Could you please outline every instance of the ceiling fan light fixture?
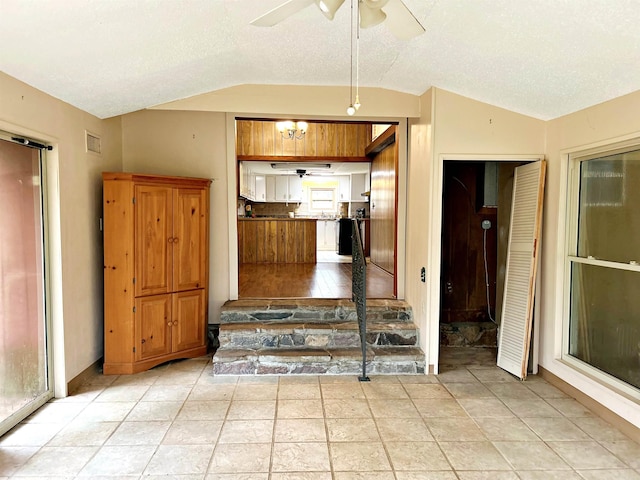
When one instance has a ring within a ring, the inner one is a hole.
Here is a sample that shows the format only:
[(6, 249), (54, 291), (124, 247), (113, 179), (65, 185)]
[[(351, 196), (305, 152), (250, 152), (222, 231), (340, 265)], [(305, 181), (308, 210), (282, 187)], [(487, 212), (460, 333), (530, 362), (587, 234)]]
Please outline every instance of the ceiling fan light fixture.
[(361, 4), (359, 8), (360, 18), (360, 24), (359, 24), (361, 28), (368, 28), (373, 27), (382, 23), (386, 19), (386, 15), (381, 9), (381, 7), (375, 8), (369, 7), (366, 2)]
[(321, 11), (329, 20), (333, 20), (336, 12), (344, 2), (344, 0), (315, 0), (316, 4)]

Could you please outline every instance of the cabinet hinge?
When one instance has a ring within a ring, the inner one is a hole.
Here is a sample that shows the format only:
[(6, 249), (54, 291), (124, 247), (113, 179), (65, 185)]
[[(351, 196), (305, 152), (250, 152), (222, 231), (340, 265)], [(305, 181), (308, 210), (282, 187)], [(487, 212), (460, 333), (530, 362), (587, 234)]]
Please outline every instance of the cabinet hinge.
[(136, 313), (136, 308), (134, 305), (133, 309), (133, 313)]
[(133, 347), (133, 353), (136, 353), (136, 347)]
[(132, 199), (132, 203), (135, 204), (136, 203), (136, 199), (134, 196)]
[(133, 284), (137, 283), (136, 282), (136, 277), (133, 277)]

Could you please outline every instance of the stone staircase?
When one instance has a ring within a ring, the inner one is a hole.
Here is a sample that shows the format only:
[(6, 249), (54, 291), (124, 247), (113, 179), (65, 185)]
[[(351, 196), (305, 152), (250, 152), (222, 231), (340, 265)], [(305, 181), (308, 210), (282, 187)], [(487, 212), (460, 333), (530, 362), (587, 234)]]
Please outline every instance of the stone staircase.
[[(297, 300), (241, 300), (227, 302), (222, 308), (218, 335), (219, 346), (213, 358), (214, 374), (222, 375), (265, 374), (362, 374), (361, 346), (355, 304), (346, 300), (301, 299)], [(424, 373), (425, 363), (424, 353), (418, 346), (418, 330), (413, 322), (411, 309), (406, 302), (394, 300), (367, 300), (367, 374), (409, 374)]]

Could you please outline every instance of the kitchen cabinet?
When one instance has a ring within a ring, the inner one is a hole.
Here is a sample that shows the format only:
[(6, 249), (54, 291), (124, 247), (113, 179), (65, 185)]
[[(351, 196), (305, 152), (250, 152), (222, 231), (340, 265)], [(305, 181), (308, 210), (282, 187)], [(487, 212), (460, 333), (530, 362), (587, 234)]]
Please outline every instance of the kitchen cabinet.
[(206, 353), (206, 331), (208, 287), (209, 203), (210, 180), (124, 173), (103, 173), (104, 248), (104, 363), (103, 370), (105, 374), (127, 374), (139, 372), (172, 359), (201, 356)]
[(296, 175), (291, 175), (293, 176), (288, 176), (288, 197), (289, 201), (299, 203), (303, 201), (303, 195), (302, 178)]
[(240, 162), (239, 166), (240, 196), (250, 200), (256, 200), (256, 195), (255, 190), (256, 186), (255, 181), (256, 181), (256, 177), (247, 166)]
[(323, 251), (336, 251), (337, 245), (337, 224), (336, 220), (324, 220), (320, 219), (317, 223), (317, 249)]
[(249, 218), (239, 217), (238, 222), (238, 255), (240, 264), (268, 263), (273, 264), (298, 263), (316, 263), (316, 255), (317, 223), (315, 219), (295, 218)]
[(279, 175), (275, 177), (275, 202), (286, 202), (299, 203), (303, 201), (304, 194), (302, 184), (302, 178), (296, 175)]
[(351, 197), (350, 188), (350, 176), (346, 175), (338, 176), (338, 202), (349, 202)]
[(275, 194), (277, 202), (287, 202), (289, 199), (289, 181), (287, 176), (275, 176)]
[(364, 202), (368, 201), (368, 197), (362, 196), (362, 193), (369, 191), (367, 180), (367, 174), (362, 173), (360, 174), (352, 174), (351, 179), (350, 196), (351, 202)]
[(255, 189), (254, 200), (257, 202), (266, 202), (266, 177), (263, 175), (254, 175), (254, 181)]
[(247, 191), (247, 183), (246, 179), (247, 167), (241, 162), (239, 165), (238, 171), (239, 189), (239, 196), (246, 198), (248, 194)]
[(265, 177), (266, 191), (266, 199), (265, 197), (266, 202), (277, 202), (276, 191), (276, 177), (269, 175)]

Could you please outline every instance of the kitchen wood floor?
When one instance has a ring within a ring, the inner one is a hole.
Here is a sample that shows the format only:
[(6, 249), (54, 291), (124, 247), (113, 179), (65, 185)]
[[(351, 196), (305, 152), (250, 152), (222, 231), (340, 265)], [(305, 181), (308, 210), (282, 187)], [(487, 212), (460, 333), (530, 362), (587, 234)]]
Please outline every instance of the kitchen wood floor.
[[(320, 262), (315, 264), (240, 264), (239, 269), (239, 298), (351, 298), (351, 263)], [(367, 298), (393, 298), (393, 277), (389, 274), (375, 265), (368, 263), (367, 268)]]

